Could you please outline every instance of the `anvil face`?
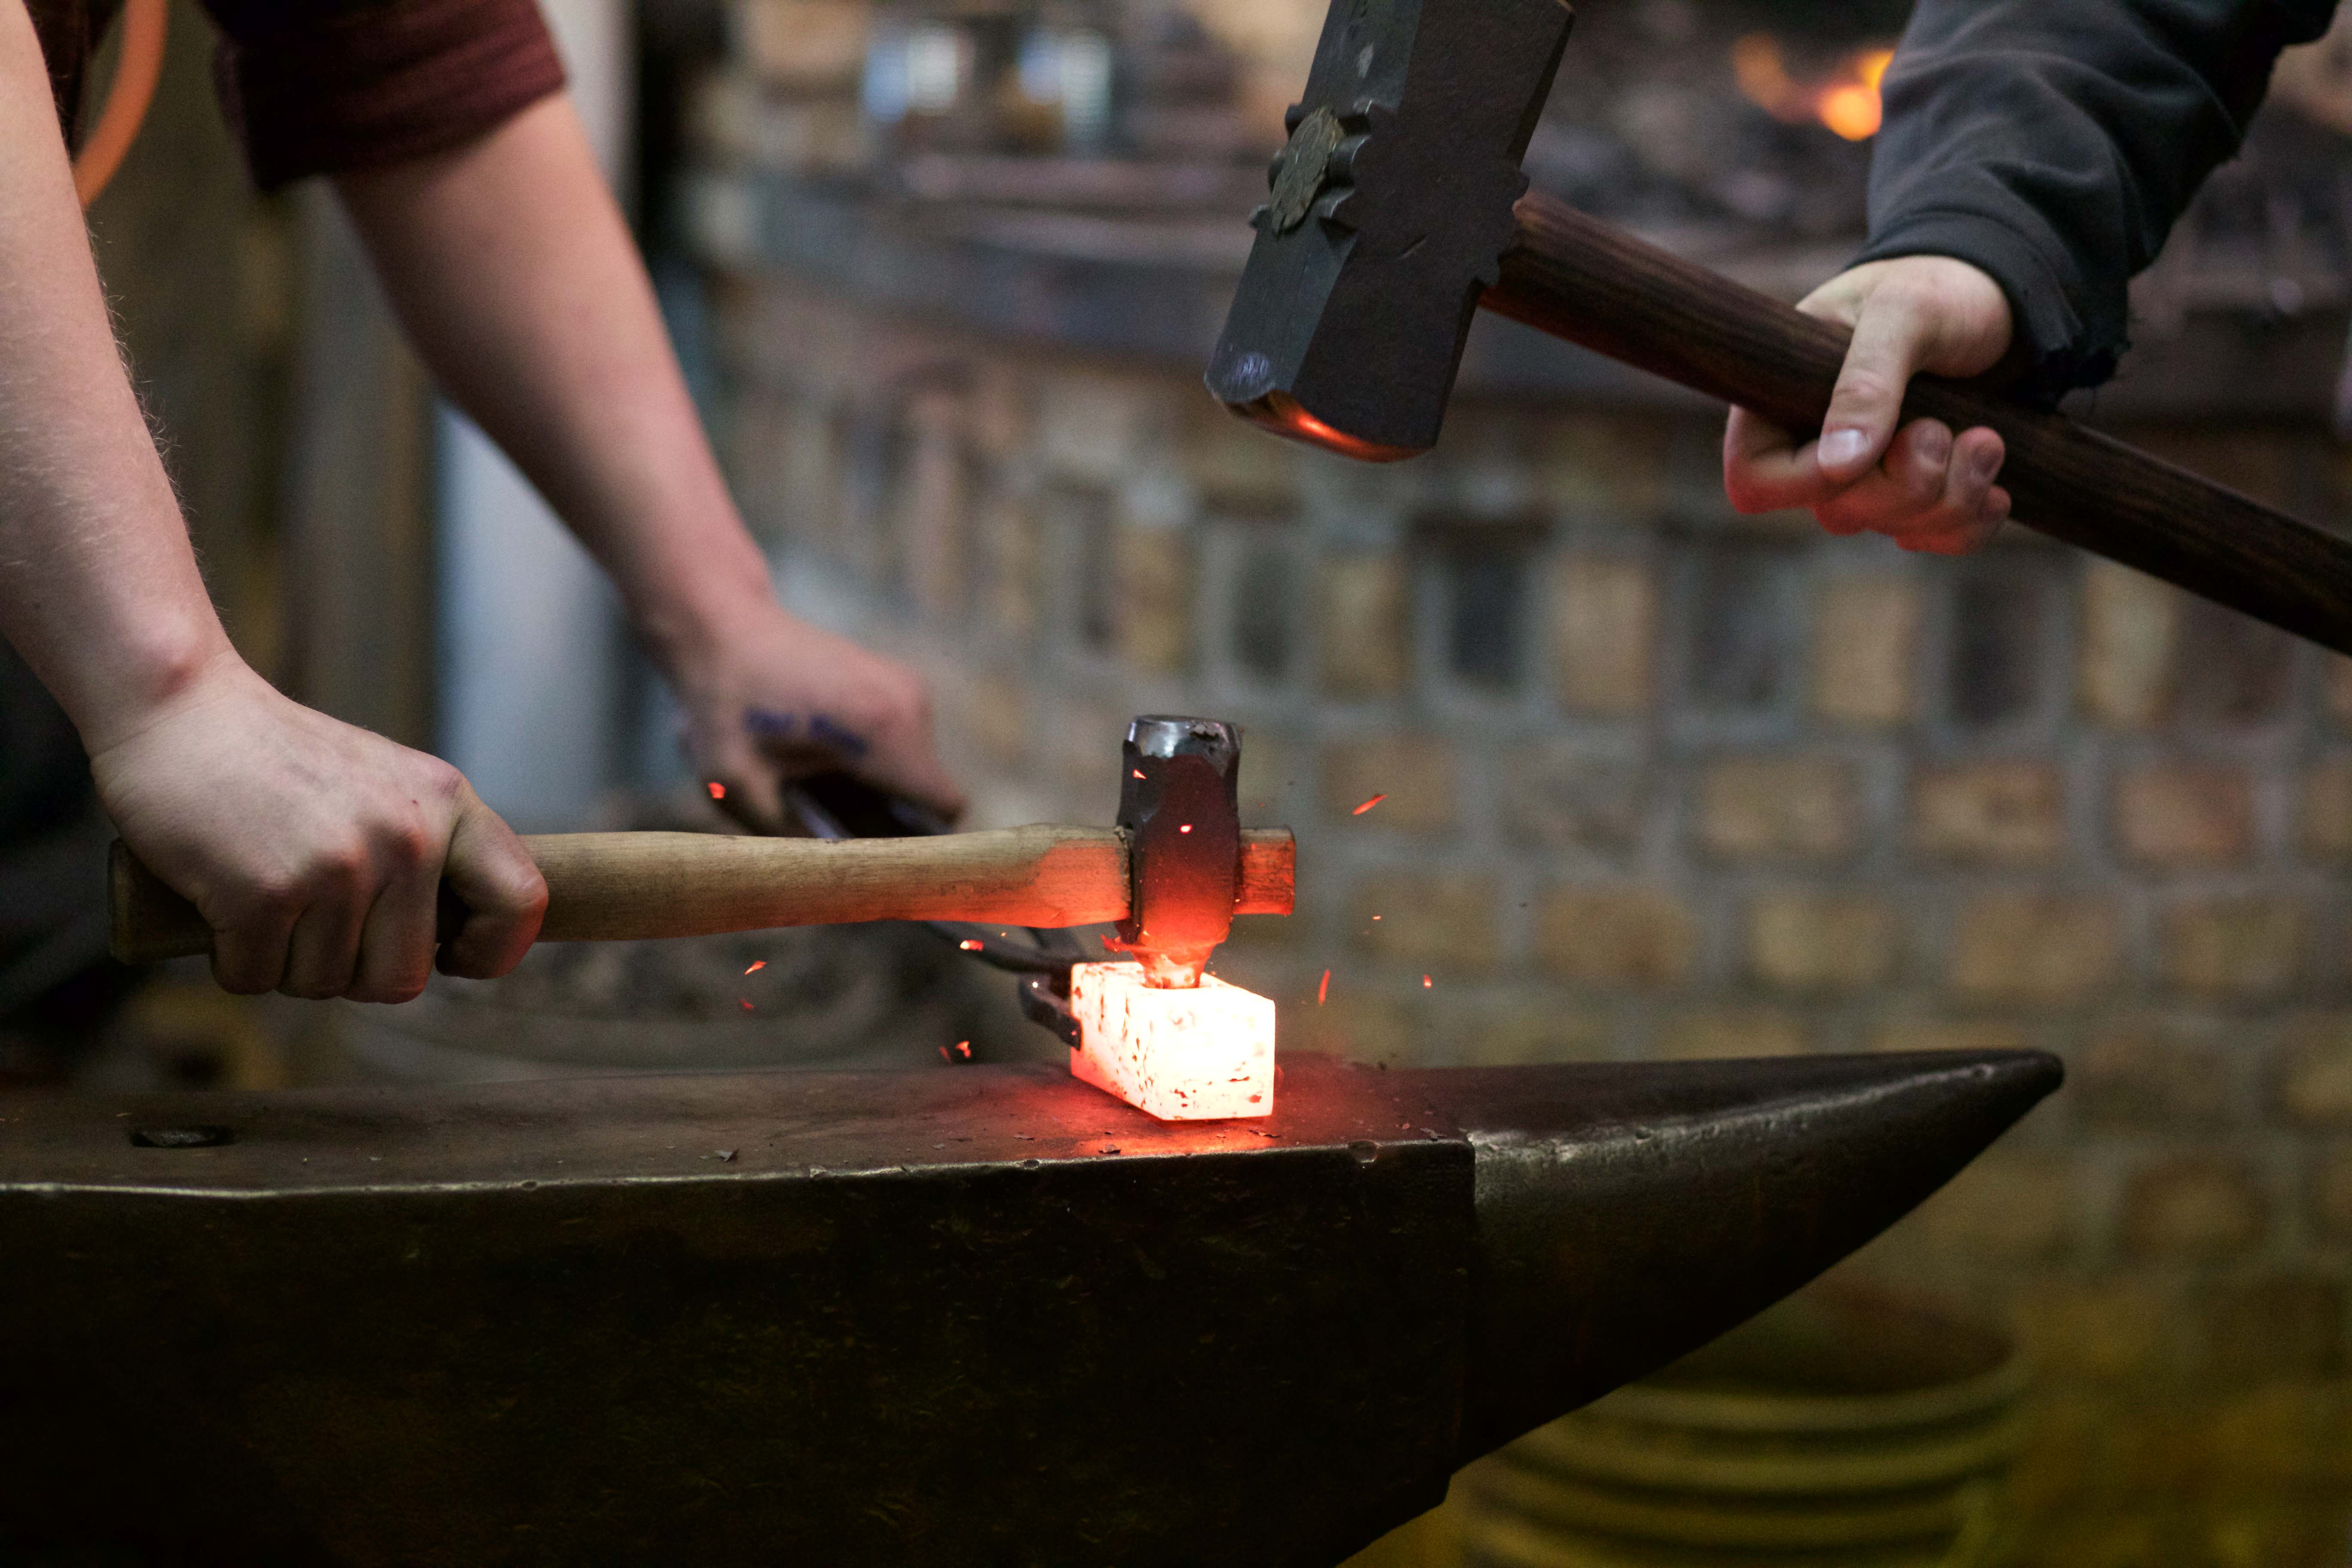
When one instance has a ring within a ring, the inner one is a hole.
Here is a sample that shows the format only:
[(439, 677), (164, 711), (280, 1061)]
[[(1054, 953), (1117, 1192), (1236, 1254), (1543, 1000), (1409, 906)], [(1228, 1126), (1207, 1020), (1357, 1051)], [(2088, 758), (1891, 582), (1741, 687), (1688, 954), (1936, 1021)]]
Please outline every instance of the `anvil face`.
[(0, 1549), (60, 1544), (172, 1562), (377, 1564), (789, 1563), (967, 1564), (1330, 1564), (1437, 1500), (1456, 1465), (1689, 1349), (1793, 1288), (1900, 1215), (2055, 1085), (2056, 1062), (2032, 1054), (1382, 1072), (1293, 1058), (1270, 1120), (1163, 1124), (1048, 1068), (606, 1079), (405, 1091), (152, 1096), (14, 1104), (0, 1139), (0, 1473), (10, 1478)]

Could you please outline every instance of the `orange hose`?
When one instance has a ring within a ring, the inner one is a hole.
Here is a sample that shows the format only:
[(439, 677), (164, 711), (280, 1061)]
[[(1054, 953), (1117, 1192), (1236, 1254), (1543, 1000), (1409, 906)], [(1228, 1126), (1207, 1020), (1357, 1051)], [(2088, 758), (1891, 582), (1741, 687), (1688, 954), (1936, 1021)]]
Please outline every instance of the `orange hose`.
[(87, 209), (111, 179), (134, 141), (157, 87), (164, 53), (170, 0), (127, 0), (123, 15), (123, 39), (119, 62), (104, 105), (89, 137), (73, 162), (74, 184), (81, 205)]

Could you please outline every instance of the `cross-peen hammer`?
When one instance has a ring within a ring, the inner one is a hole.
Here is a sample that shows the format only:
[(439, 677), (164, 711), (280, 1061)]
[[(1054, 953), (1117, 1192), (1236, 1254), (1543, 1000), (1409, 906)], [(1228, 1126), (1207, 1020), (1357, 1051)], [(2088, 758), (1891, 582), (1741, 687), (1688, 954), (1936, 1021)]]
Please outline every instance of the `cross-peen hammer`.
[[(1803, 433), (1821, 426), (1849, 334), (1530, 191), (1519, 164), (1565, 47), (1572, 13), (1557, 0), (1333, 0), (1302, 100), (1286, 117), (1291, 137), (1271, 169), (1272, 200), (1252, 216), (1258, 235), (1205, 379), (1229, 408), (1277, 432), (1360, 458), (1392, 461), (1434, 444), (1473, 314), (1479, 304)], [(2008, 452), (2001, 477), (2021, 522), (2341, 651), (2352, 653), (2352, 544), (2053, 414), (2036, 411), (1981, 385), (1920, 376), (1909, 387), (1903, 416), (1997, 430)]]
[[(1241, 830), (1235, 804), (1238, 729), (1215, 720), (1147, 715), (1131, 723), (1123, 751), (1118, 826), (1037, 826), (924, 837), (822, 840), (649, 832), (549, 835), (523, 838), (550, 890), (539, 941), (614, 941), (688, 936), (802, 925), (911, 919), (1049, 929), (1117, 921), (1121, 942), (1165, 984), (1192, 984), (1237, 914), (1289, 914), (1293, 902), (1296, 843), (1288, 828)], [(195, 906), (156, 878), (119, 841), (112, 851), (110, 949), (125, 963), (209, 952), (214, 932)], [(449, 907), (445, 888), (444, 938), (464, 913)]]

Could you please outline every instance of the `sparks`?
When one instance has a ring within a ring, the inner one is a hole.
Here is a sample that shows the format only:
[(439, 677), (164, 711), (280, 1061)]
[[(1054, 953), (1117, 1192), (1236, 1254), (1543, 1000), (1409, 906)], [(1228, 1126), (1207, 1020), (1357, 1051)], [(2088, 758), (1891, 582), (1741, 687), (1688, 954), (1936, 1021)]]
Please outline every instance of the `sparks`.
[(957, 1042), (955, 1049), (959, 1056), (969, 1060), (971, 1055), (969, 1039)]
[(1190, 834), (1193, 829), (1192, 825), (1189, 824), (1180, 825), (1179, 830), (1180, 834)]
[(983, 942), (978, 939), (965, 939), (959, 943), (960, 949), (969, 952), (978, 952), (982, 950), (984, 946)]
[(768, 962), (764, 960), (754, 961), (742, 973), (748, 975), (766, 967)]
[(1425, 973), (1422, 978), (1422, 982), (1425, 989), (1432, 987), (1432, 975)]
[(943, 1046), (938, 1048), (943, 1061), (952, 1061), (947, 1047)]
[(1387, 793), (1380, 793), (1372, 795), (1351, 809), (1351, 816), (1362, 816), (1379, 805), (1388, 797)]
[(1144, 780), (1147, 776), (1139, 770), (1131, 769), (1131, 776), (1138, 780)]
[(747, 998), (739, 998), (739, 1004), (743, 1010), (747, 1012), (754, 1010), (752, 1002)]
[(1318, 1004), (1320, 1007), (1327, 1002), (1329, 986), (1331, 972), (1328, 967), (1322, 973), (1318, 991)]
[(708, 783), (707, 786), (710, 798), (714, 800), (724, 800), (726, 793), (726, 788), (723, 783), (715, 780)]

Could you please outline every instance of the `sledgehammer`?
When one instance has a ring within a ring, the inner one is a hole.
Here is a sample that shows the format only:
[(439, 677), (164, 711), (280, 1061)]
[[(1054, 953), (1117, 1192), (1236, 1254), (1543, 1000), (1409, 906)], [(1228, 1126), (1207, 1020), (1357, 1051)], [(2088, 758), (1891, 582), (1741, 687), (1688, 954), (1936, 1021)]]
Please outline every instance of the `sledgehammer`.
[[(1252, 216), (1258, 234), (1205, 379), (1234, 412), (1280, 433), (1363, 459), (1411, 457), (1434, 444), (1473, 314), (1480, 305), (1802, 432), (1819, 429), (1846, 348), (1847, 333), (1529, 191), (1519, 164), (1566, 45), (1571, 13), (1559, 0), (1333, 0), (1301, 101), (1288, 112), (1289, 141), (1270, 171), (1271, 200)], [(2076, 424), (1971, 384), (1920, 376), (1912, 383), (1903, 417), (1935, 416), (1956, 430), (1989, 425), (2007, 446), (2001, 478), (2021, 522), (2342, 652), (2352, 652), (2352, 544)]]

